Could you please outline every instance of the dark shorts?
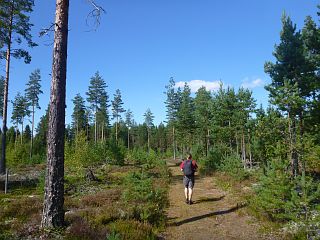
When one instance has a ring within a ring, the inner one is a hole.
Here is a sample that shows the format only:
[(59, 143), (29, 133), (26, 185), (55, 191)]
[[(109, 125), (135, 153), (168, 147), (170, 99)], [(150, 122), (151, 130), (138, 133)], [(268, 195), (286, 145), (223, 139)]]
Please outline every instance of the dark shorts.
[(194, 186), (195, 180), (194, 176), (184, 176), (183, 179), (183, 183), (186, 189), (187, 188), (191, 188), (191, 190)]

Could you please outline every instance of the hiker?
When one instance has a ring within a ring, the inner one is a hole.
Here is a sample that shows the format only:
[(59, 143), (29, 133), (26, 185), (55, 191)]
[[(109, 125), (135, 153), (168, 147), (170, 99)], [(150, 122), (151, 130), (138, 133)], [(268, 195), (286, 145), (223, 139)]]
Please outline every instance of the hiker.
[(181, 171), (183, 171), (184, 175), (183, 179), (183, 183), (185, 187), (184, 193), (185, 192), (186, 203), (191, 205), (192, 204), (193, 204), (192, 198), (194, 183), (195, 185), (195, 179), (194, 175), (197, 170), (198, 167), (196, 161), (194, 160), (192, 160), (192, 156), (193, 155), (189, 154), (187, 159), (182, 162), (180, 166)]

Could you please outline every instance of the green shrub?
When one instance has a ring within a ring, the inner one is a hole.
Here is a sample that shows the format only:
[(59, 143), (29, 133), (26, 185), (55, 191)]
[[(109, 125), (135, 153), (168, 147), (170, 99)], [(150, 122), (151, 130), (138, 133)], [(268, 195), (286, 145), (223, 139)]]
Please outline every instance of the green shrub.
[(241, 180), (245, 179), (249, 176), (249, 172), (246, 171), (243, 167), (243, 165), (240, 158), (238, 154), (233, 153), (233, 154), (230, 155), (223, 158), (219, 166), (218, 165), (218, 170), (225, 172), (229, 174), (233, 177), (237, 179), (237, 180)]
[(108, 150), (105, 155), (105, 156), (110, 164), (120, 165), (120, 166), (124, 165), (124, 161), (126, 149), (125, 148), (122, 144), (116, 144), (116, 142), (115, 141), (111, 141), (109, 145)]
[(284, 222), (295, 221), (293, 222), (305, 221), (311, 221), (312, 212), (319, 211), (320, 207), (320, 185), (316, 180), (310, 177), (301, 176), (293, 179), (287, 169), (288, 163), (280, 160), (273, 160), (268, 167), (266, 171), (266, 174), (261, 176), (257, 187), (256, 188), (256, 196), (252, 199), (251, 204), (255, 210), (263, 214), (273, 221)]
[(153, 183), (153, 178), (149, 175), (143, 172), (133, 172), (128, 175), (125, 179), (124, 186), (125, 188), (123, 192), (122, 198), (127, 204), (130, 217), (132, 217), (135, 219), (152, 224), (158, 225), (164, 221), (164, 210), (168, 203), (167, 200), (167, 192), (165, 188), (155, 187)]
[(92, 143), (87, 141), (87, 138), (85, 132), (80, 132), (76, 137), (74, 143), (70, 143), (66, 142), (65, 147), (65, 164), (66, 168), (72, 172), (75, 172), (83, 174), (83, 169), (93, 165), (101, 164), (106, 162), (111, 164), (124, 165), (124, 160), (125, 150), (123, 146), (115, 144), (113, 140), (111, 143), (104, 142)]
[(152, 231), (152, 227), (150, 224), (146, 223), (142, 223), (138, 221), (132, 220), (119, 220), (111, 224), (111, 229), (112, 229), (111, 233), (108, 237), (107, 239), (109, 240), (113, 239), (132, 240), (142, 240), (140, 239), (151, 240), (156, 239), (155, 235)]
[(217, 145), (211, 148), (207, 157), (202, 157), (204, 158), (199, 159), (200, 167), (201, 165), (200, 171), (205, 173), (213, 171), (218, 170), (222, 162), (224, 157), (228, 155), (230, 153), (230, 149), (228, 146), (221, 144), (219, 145)]
[(19, 141), (15, 143), (17, 144), (11, 144), (7, 147), (7, 151), (6, 153), (8, 164), (10, 167), (13, 166), (20, 166), (25, 165), (29, 162), (30, 158), (30, 146), (31, 145), (22, 143), (22, 145)]

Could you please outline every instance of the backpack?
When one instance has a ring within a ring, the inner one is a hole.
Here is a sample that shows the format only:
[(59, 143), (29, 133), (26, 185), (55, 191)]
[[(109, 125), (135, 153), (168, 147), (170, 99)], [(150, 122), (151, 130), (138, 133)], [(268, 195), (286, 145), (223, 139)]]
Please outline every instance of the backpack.
[(193, 176), (195, 171), (194, 172), (194, 168), (192, 164), (192, 161), (193, 160), (189, 159), (185, 161), (183, 171), (185, 176)]

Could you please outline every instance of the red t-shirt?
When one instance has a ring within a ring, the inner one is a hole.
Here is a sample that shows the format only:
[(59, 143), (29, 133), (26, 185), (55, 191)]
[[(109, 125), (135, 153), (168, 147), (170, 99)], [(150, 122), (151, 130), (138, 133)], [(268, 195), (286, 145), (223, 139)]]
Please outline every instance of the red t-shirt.
[[(192, 165), (194, 170), (196, 170), (198, 168), (197, 164), (195, 160), (192, 160)], [(184, 165), (186, 160), (184, 160), (180, 165), (180, 166), (181, 171), (184, 167)]]

